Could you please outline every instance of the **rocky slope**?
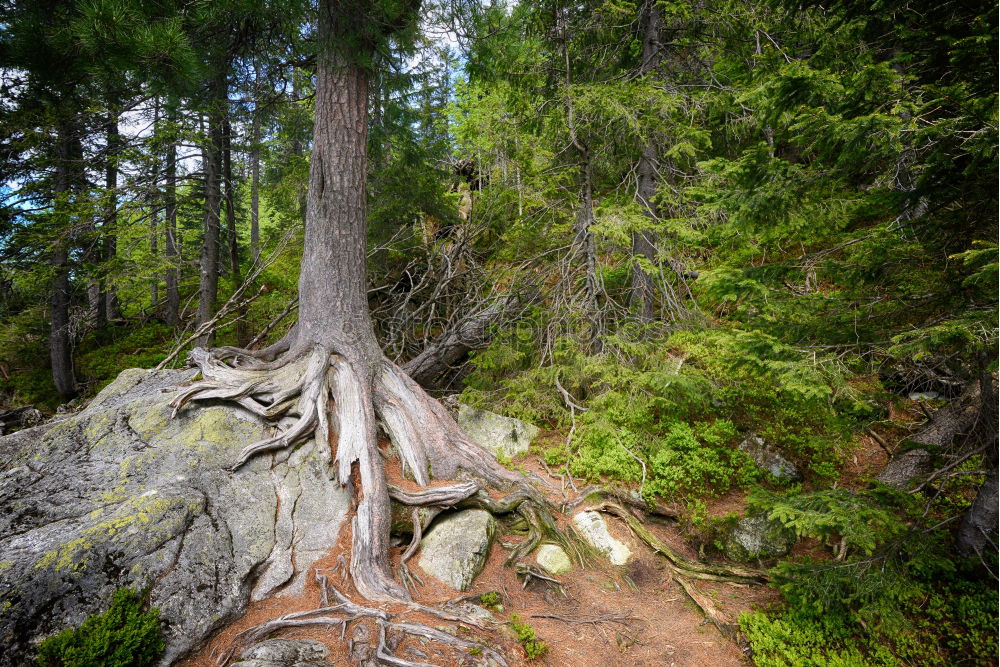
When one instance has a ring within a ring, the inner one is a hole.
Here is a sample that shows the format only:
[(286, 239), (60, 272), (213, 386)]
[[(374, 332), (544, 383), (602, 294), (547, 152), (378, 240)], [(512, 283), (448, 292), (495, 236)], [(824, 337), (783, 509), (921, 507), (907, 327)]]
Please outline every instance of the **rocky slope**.
[(167, 404), (176, 386), (193, 378), (195, 370), (151, 371), (128, 369), (80, 413), (0, 438), (0, 646), (0, 666), (27, 664), (37, 641), (65, 627), (77, 625), (89, 614), (106, 610), (115, 587), (149, 588), (151, 604), (160, 608), (169, 647), (161, 662), (168, 664), (202, 643), (213, 631), (241, 613), (249, 600), (298, 590), (308, 566), (334, 543), (347, 509), (348, 497), (326, 474), (329, 453), (309, 442), (293, 451), (258, 457), (233, 474), (227, 470), (243, 446), (266, 435), (269, 427), (233, 405), (200, 405), (185, 410), (172, 419)]

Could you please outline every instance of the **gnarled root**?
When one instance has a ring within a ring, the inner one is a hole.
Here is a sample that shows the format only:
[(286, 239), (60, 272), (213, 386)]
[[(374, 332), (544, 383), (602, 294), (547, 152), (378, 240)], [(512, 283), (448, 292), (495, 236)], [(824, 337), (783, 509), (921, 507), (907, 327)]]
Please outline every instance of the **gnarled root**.
[(436, 616), (448, 621), (465, 623), (481, 628), (481, 624), (474, 620), (433, 607), (413, 604), (407, 605), (408, 609), (399, 613), (391, 613), (385, 610), (367, 607), (354, 603), (329, 583), (327, 577), (317, 573), (317, 581), (320, 586), (322, 606), (315, 609), (290, 613), (243, 631), (234, 637), (234, 645), (218, 658), (217, 664), (221, 666), (227, 665), (237, 650), (258, 642), (266, 637), (282, 630), (313, 626), (339, 627), (340, 639), (344, 640), (348, 626), (355, 621), (372, 620), (377, 624), (379, 635), (375, 658), (379, 664), (406, 667), (436, 667), (427, 663), (411, 662), (393, 655), (387, 640), (387, 631), (424, 638), (436, 643), (465, 650), (474, 649), (489, 657), (498, 665), (506, 666), (506, 662), (500, 654), (484, 644), (454, 636), (422, 624), (395, 620), (410, 611)]
[[(390, 492), (377, 443), (376, 423), (380, 421), (399, 454), (405, 470), (422, 487), (433, 479), (475, 479), (442, 489), (426, 489), (414, 494), (392, 489), (395, 500), (407, 505), (439, 508), (477, 507), (498, 514), (516, 513), (528, 523), (529, 535), (508, 558), (508, 565), (525, 556), (545, 538), (560, 544), (582, 564), (586, 560), (578, 542), (560, 532), (552, 517), (554, 508), (521, 476), (500, 466), (493, 456), (469, 439), (448, 412), (391, 362), (384, 360), (372, 367), (319, 345), (290, 347), (274, 362), (251, 362), (235, 367), (225, 360), (241, 362), (257, 353), (231, 349), (218, 352), (195, 348), (188, 360), (202, 371), (202, 379), (183, 389), (171, 402), (175, 414), (191, 401), (230, 400), (266, 420), (291, 419), (291, 425), (273, 436), (245, 447), (232, 467), (235, 471), (255, 455), (287, 448), (309, 437), (315, 437), (329, 458), (332, 479), (353, 490), (356, 506), (352, 526), (351, 576), (359, 593), (369, 601), (408, 602), (411, 594), (391, 577), (389, 565)], [(493, 499), (485, 489), (513, 490), (502, 499)], [(409, 586), (405, 562), (417, 548), (414, 542), (403, 560), (402, 579)], [(336, 454), (330, 457), (328, 443), (335, 442)]]
[(709, 596), (702, 594), (691, 580), (695, 579), (748, 585), (765, 583), (769, 578), (765, 572), (732, 566), (704, 564), (688, 559), (659, 539), (628, 511), (619, 505), (609, 502), (605, 502), (594, 509), (611, 514), (623, 520), (635, 534), (657, 553), (665, 558), (674, 577), (687, 595), (703, 613), (707, 621), (713, 623), (723, 635), (733, 640), (738, 644), (742, 644), (738, 624), (717, 607)]

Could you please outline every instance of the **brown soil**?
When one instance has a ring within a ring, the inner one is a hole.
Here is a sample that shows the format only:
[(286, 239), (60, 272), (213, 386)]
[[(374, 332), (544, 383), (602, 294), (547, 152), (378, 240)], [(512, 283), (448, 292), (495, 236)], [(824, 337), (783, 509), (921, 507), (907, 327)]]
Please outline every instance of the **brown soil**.
[[(465, 596), (497, 591), (502, 601), (495, 628), (484, 630), (409, 611), (398, 605), (381, 606), (401, 620), (423, 623), (498, 648), (512, 666), (537, 665), (584, 667), (642, 666), (671, 667), (721, 667), (750, 664), (737, 645), (705, 620), (660, 557), (629, 533), (624, 523), (605, 515), (613, 533), (628, 544), (634, 556), (628, 566), (618, 569), (603, 561), (561, 577), (562, 588), (536, 579), (525, 585), (512, 568), (502, 565), (509, 552), (500, 545), (520, 542), (518, 535), (500, 535), (485, 568), (468, 593), (460, 594), (421, 571), (414, 557), (407, 565), (423, 581), (415, 596), (422, 604), (432, 605)], [(362, 606), (380, 606), (360, 599), (341, 572), (343, 561), (350, 548), (349, 520), (331, 552), (311, 568), (305, 593), (296, 597), (277, 597), (251, 604), (245, 615), (219, 632), (201, 651), (179, 663), (180, 667), (216, 667), (218, 658), (233, 647), (237, 633), (290, 612), (318, 608), (322, 602), (313, 572), (319, 570), (346, 595)], [(744, 610), (764, 606), (775, 599), (776, 593), (766, 587), (698, 582), (694, 585), (732, 621)], [(353, 622), (342, 640), (340, 627), (285, 630), (276, 636), (317, 640), (329, 647), (331, 664), (349, 665), (348, 642), (365, 622)], [(482, 663), (467, 652), (448, 649), (438, 653), (429, 645), (407, 637), (394, 653), (400, 657), (452, 667)], [(507, 623), (513, 613), (532, 626), (549, 651), (541, 658), (529, 662)], [(694, 557), (675, 526), (659, 522), (649, 526), (660, 539)], [(554, 485), (550, 500), (561, 502), (561, 481), (548, 476), (537, 457), (532, 456), (517, 462)], [(732, 497), (719, 502), (718, 512), (738, 511), (742, 498)], [(403, 485), (398, 467), (388, 460), (391, 481)], [(393, 550), (392, 565), (397, 566), (405, 544)], [(420, 649), (427, 658), (408, 653), (409, 647)], [(376, 638), (373, 624), (363, 631)]]

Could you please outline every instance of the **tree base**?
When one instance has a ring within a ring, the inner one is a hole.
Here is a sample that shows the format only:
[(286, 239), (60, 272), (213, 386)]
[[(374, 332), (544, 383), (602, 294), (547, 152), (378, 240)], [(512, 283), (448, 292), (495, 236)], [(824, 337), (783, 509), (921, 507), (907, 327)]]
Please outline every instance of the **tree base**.
[[(274, 361), (259, 359), (265, 354), (227, 348), (214, 351), (196, 347), (189, 356), (189, 362), (200, 369), (202, 378), (183, 390), (170, 404), (175, 414), (190, 401), (230, 400), (271, 423), (280, 431), (272, 437), (247, 445), (231, 468), (234, 472), (255, 455), (294, 446), (307, 438), (315, 438), (328, 463), (330, 478), (351, 491), (354, 507), (350, 572), (356, 591), (368, 601), (411, 602), (409, 578), (405, 563), (419, 544), (418, 534), (402, 560), (399, 575), (402, 584), (393, 577), (388, 554), (392, 499), (408, 507), (447, 508), (476, 507), (498, 514), (516, 513), (530, 525), (529, 536), (507, 559), (508, 566), (528, 554), (545, 538), (557, 542), (583, 563), (583, 551), (557, 528), (550, 503), (525, 478), (502, 467), (491, 454), (469, 439), (446, 410), (394, 364), (383, 358), (373, 365), (358, 361), (318, 345), (289, 347)], [(379, 424), (399, 454), (404, 473), (423, 489), (411, 493), (388, 485), (377, 436)], [(447, 487), (428, 488), (432, 480), (467, 480)], [(495, 500), (489, 493), (490, 489), (509, 494)]]

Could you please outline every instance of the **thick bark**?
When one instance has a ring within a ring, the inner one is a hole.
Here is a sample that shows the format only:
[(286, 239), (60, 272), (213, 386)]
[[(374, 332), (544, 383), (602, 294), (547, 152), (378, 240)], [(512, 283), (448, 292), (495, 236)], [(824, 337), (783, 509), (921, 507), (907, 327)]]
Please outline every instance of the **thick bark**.
[[(369, 379), (383, 356), (375, 337), (368, 309), (365, 246), (367, 153), (367, 76), (362, 68), (333, 53), (321, 59), (318, 67), (314, 133), (306, 214), (304, 248), (299, 281), (299, 314), (298, 339), (300, 343), (316, 344), (344, 354), (368, 369)], [(325, 28), (335, 34), (347, 27), (337, 26), (334, 7), (327, 7), (320, 18), (330, 23)]]
[[(653, 201), (657, 188), (656, 177), (656, 167), (657, 153), (655, 142), (651, 138), (643, 148), (637, 168), (637, 198), (645, 216), (652, 224), (656, 219)], [(659, 10), (652, 1), (646, 9), (645, 14), (642, 55), (640, 75), (647, 76), (656, 71), (660, 60), (659, 34), (662, 20)], [(655, 295), (653, 278), (637, 261), (632, 268), (632, 300), (642, 321), (651, 322), (654, 315)], [(656, 253), (652, 231), (645, 229), (632, 232), (632, 256), (645, 258), (650, 264), (655, 263)]]
[(62, 121), (58, 127), (55, 189), (55, 209), (66, 226), (54, 242), (50, 257), (53, 273), (50, 300), (50, 359), (54, 386), (61, 397), (70, 398), (76, 394), (78, 389), (73, 365), (69, 310), (70, 303), (69, 246), (72, 235), (72, 216), (66, 211), (75, 188), (79, 186), (78, 177), (82, 164), (82, 149), (75, 124), (69, 121)]
[(977, 425), (977, 430), (984, 442), (985, 452), (983, 459), (983, 466), (986, 471), (986, 477), (972, 505), (963, 517), (956, 538), (956, 549), (962, 556), (982, 555), (990, 548), (996, 551), (999, 513), (997, 508), (1000, 501), (1000, 457), (998, 453), (998, 408), (996, 387), (993, 375), (988, 369), (989, 358), (981, 360), (982, 369), (980, 380), (981, 408)]
[[(221, 162), (225, 97), (227, 87), (225, 75), (218, 75), (212, 86), (212, 99), (208, 117), (208, 131), (207, 144), (203, 147), (202, 158), (205, 185), (203, 229), (203, 243), (200, 261), (199, 300), (197, 322), (199, 326), (211, 320), (215, 313), (218, 288), (220, 244), (221, 182)], [(214, 335), (208, 333), (198, 341), (198, 345), (210, 345)]]
[[(163, 200), (165, 236), (165, 251), (167, 266), (165, 278), (166, 292), (166, 299), (164, 315), (167, 324), (174, 327), (178, 326), (180, 301), (179, 290), (179, 246), (177, 236), (177, 194), (176, 190), (177, 152), (176, 142), (172, 138), (167, 146), (165, 162), (165, 183)], [(172, 112), (167, 116), (172, 125), (176, 120), (176, 114)]]

